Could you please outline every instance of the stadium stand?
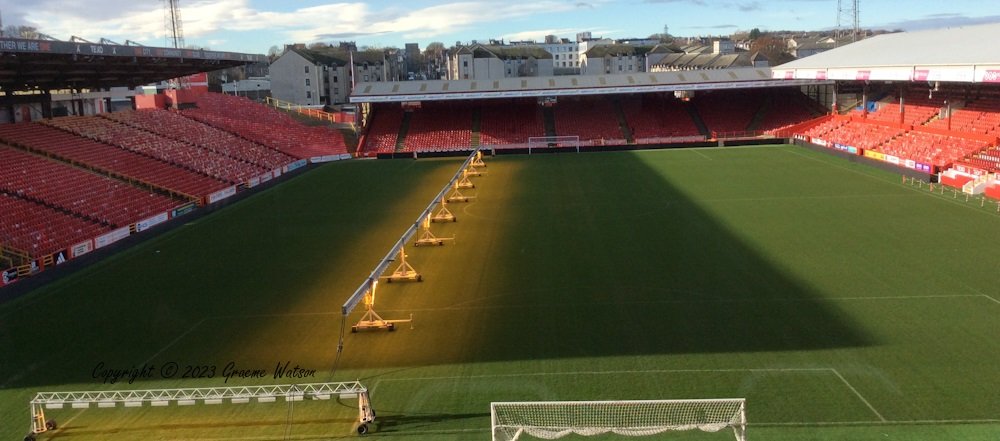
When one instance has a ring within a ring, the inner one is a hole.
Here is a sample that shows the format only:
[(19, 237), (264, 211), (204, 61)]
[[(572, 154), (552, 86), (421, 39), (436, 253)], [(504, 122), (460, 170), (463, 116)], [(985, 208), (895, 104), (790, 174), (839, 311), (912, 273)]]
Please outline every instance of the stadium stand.
[(580, 97), (561, 99), (553, 108), (554, 112), (557, 135), (568, 135), (579, 136), (581, 141), (601, 141), (619, 144), (625, 144), (623, 134), (616, 116), (617, 113), (611, 101), (604, 97)]
[(989, 97), (966, 103), (965, 107), (952, 110), (950, 118), (943, 118), (931, 122), (928, 126), (943, 129), (947, 129), (965, 132), (976, 134), (996, 134), (1000, 124), (1000, 100)]
[(181, 201), (162, 195), (143, 190), (126, 183), (79, 169), (70, 165), (0, 145), (0, 191), (52, 207), (114, 227), (126, 226), (181, 205)]
[(508, 101), (494, 100), (483, 104), (482, 108), (480, 133), (481, 139), (481, 145), (492, 145), (501, 148), (526, 147), (530, 137), (545, 136), (545, 130), (540, 110), (534, 100), (514, 100)]
[(884, 125), (872, 124), (855, 120), (843, 119), (845, 120), (832, 120), (811, 129), (805, 133), (809, 136), (822, 139), (829, 142), (852, 146), (868, 150), (876, 148), (902, 133), (902, 129)]
[(369, 153), (391, 153), (395, 151), (399, 131), (403, 118), (403, 113), (399, 105), (377, 105), (368, 124), (364, 152)]
[(931, 164), (940, 167), (945, 167), (962, 158), (990, 146), (987, 142), (953, 136), (915, 131), (909, 131), (877, 149), (887, 154), (903, 158), (910, 159)]
[(467, 150), (471, 147), (472, 127), (472, 113), (470, 105), (459, 103), (439, 103), (430, 102), (422, 104), (421, 108), (412, 111), (407, 132), (404, 141), (404, 151), (444, 151)]
[(215, 93), (206, 93), (197, 98), (197, 108), (183, 110), (182, 114), (202, 122), (236, 134), (297, 158), (304, 159), (319, 156), (338, 155), (347, 154), (347, 149), (341, 134), (335, 130), (327, 127), (311, 127), (301, 124), (285, 113), (254, 102), (244, 97), (238, 97)]
[(762, 106), (763, 102), (763, 94), (753, 90), (747, 90), (737, 93), (711, 92), (696, 96), (693, 100), (699, 114), (710, 132), (714, 133), (718, 137), (731, 134), (738, 135), (745, 134), (749, 129), (753, 119)]
[[(938, 114), (942, 106), (942, 100), (938, 99), (930, 99), (925, 94), (917, 92), (911, 92), (904, 95), (904, 100), (905, 112), (903, 124), (916, 126), (925, 124), (933, 117)], [(893, 123), (900, 123), (900, 108), (898, 96), (893, 98), (891, 102), (886, 102), (880, 105), (876, 111), (868, 114), (868, 118), (872, 120)]]
[(0, 191), (0, 243), (24, 252), (33, 257), (53, 254), (75, 243), (90, 239), (112, 229), (92, 221), (68, 215), (56, 209), (11, 195)]
[(667, 98), (654, 94), (625, 97), (622, 101), (622, 108), (626, 118), (632, 130), (637, 143), (650, 142), (661, 142), (679, 138), (699, 137), (701, 134), (691, 117), (683, 107), (681, 102), (672, 98)]
[(104, 143), (84, 138), (59, 129), (38, 123), (0, 125), (0, 140), (36, 152), (97, 171), (119, 177), (131, 182), (142, 183), (193, 199), (200, 199), (211, 193), (230, 186), (227, 183), (179, 166)]
[(763, 115), (755, 130), (770, 133), (811, 119), (817, 116), (810, 110), (811, 104), (808, 97), (796, 90), (777, 89), (766, 96), (765, 107), (762, 111)]
[(237, 160), (245, 161), (266, 169), (277, 169), (296, 160), (291, 156), (239, 137), (227, 132), (169, 111), (149, 110), (126, 111), (103, 114), (100, 116), (116, 121), (172, 139), (183, 142), (230, 157)]
[(244, 182), (269, 170), (208, 150), (170, 139), (104, 118), (94, 117), (64, 117), (45, 121), (45, 123), (89, 138), (94, 139), (167, 162), (179, 165), (215, 178), (235, 184)]

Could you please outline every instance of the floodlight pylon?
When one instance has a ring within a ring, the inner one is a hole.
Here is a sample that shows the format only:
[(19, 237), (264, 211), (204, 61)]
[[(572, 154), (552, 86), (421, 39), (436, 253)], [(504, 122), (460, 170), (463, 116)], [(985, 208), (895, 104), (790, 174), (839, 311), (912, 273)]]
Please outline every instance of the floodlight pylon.
[(406, 255), (404, 247), (401, 246), (398, 253), (400, 264), (390, 275), (382, 277), (387, 283), (405, 281), (410, 281), (421, 282), (423, 277), (406, 261)]

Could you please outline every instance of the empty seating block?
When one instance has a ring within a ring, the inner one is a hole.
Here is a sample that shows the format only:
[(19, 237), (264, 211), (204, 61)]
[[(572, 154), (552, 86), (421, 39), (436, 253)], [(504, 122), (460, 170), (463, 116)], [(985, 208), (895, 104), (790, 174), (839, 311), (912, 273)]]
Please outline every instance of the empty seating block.
[(500, 148), (509, 147), (522, 147), (526, 146), (530, 137), (538, 137), (545, 136), (545, 131), (540, 110), (534, 100), (517, 100), (494, 103), (490, 101), (482, 106), (481, 115), (481, 145)]
[(742, 133), (747, 131), (756, 113), (760, 110), (763, 103), (763, 94), (750, 90), (736, 92), (711, 92), (698, 95), (692, 100), (697, 108), (698, 112), (709, 131), (720, 134), (733, 133)]
[(12, 195), (41, 202), (90, 219), (109, 224), (114, 227), (126, 226), (166, 211), (181, 204), (180, 200), (142, 190), (127, 183), (96, 174), (59, 162), (6, 147), (0, 146), (0, 190)]
[(633, 132), (633, 136), (638, 143), (641, 139), (661, 138), (688, 137), (701, 135), (695, 123), (680, 101), (673, 99), (668, 99), (655, 95), (644, 95), (623, 98), (622, 108), (626, 118)]
[(161, 136), (104, 118), (94, 117), (64, 117), (48, 120), (47, 124), (93, 139), (113, 145), (154, 158), (182, 166), (215, 178), (234, 184), (244, 182), (267, 171), (261, 167), (208, 150)]
[(572, 136), (579, 136), (581, 141), (609, 140), (619, 140), (624, 139), (613, 103), (605, 97), (584, 97), (560, 99), (553, 109), (555, 118), (556, 131), (557, 135)]
[(52, 254), (75, 244), (98, 236), (113, 229), (94, 222), (68, 215), (53, 208), (0, 192), (0, 243), (28, 253), (32, 257), (40, 257)]
[(175, 112), (160, 110), (141, 110), (102, 114), (103, 117), (151, 132), (161, 136), (183, 142), (270, 170), (276, 169), (296, 161), (294, 157), (216, 128), (183, 116)]
[(387, 105), (378, 105), (372, 115), (367, 130), (365, 142), (364, 151), (370, 153), (391, 153), (395, 151), (398, 134), (403, 117), (402, 111), (398, 104), (389, 104)]
[(472, 107), (459, 103), (440, 103), (428, 102), (411, 113), (408, 129), (404, 142), (404, 151), (442, 151), (467, 150), (471, 147), (472, 124)]
[(322, 126), (311, 127), (300, 123), (288, 115), (278, 110), (254, 102), (244, 97), (237, 97), (215, 93), (206, 93), (198, 98), (196, 109), (183, 110), (182, 114), (202, 122), (233, 133), (300, 159), (305, 159), (316, 156), (347, 154), (347, 149), (342, 136), (337, 130)]
[(69, 162), (82, 165), (137, 181), (144, 182), (164, 189), (199, 198), (229, 186), (230, 184), (178, 166), (170, 163), (145, 156), (117, 147), (85, 138), (51, 127), (38, 123), (28, 124), (0, 124), (0, 140), (25, 147)]

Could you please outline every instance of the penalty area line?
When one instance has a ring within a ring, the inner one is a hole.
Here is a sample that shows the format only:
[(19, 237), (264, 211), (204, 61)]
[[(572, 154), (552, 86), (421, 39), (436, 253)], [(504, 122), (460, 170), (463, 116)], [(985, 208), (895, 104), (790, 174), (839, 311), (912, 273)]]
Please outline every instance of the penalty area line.
[(872, 404), (844, 377), (841, 374), (838, 370), (834, 368), (828, 369), (833, 372), (865, 405), (883, 422), (887, 421), (880, 412), (878, 412)]

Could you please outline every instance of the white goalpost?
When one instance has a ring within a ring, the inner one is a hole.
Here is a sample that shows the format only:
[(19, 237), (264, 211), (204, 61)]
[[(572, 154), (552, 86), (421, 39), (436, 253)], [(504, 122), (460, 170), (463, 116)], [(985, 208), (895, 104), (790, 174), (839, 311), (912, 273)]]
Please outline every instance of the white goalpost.
[(516, 441), (523, 435), (541, 439), (555, 439), (572, 434), (588, 436), (610, 433), (627, 436), (647, 436), (669, 431), (701, 430), (707, 432), (717, 432), (729, 427), (733, 429), (736, 441), (746, 441), (746, 427), (745, 398), (732, 399), (593, 401), (505, 402), (491, 402), (492, 440), (497, 441)]
[(528, 153), (531, 154), (533, 149), (544, 148), (575, 148), (576, 152), (579, 153), (580, 141), (579, 136), (573, 135), (568, 135), (564, 136), (548, 136), (528, 137)]

